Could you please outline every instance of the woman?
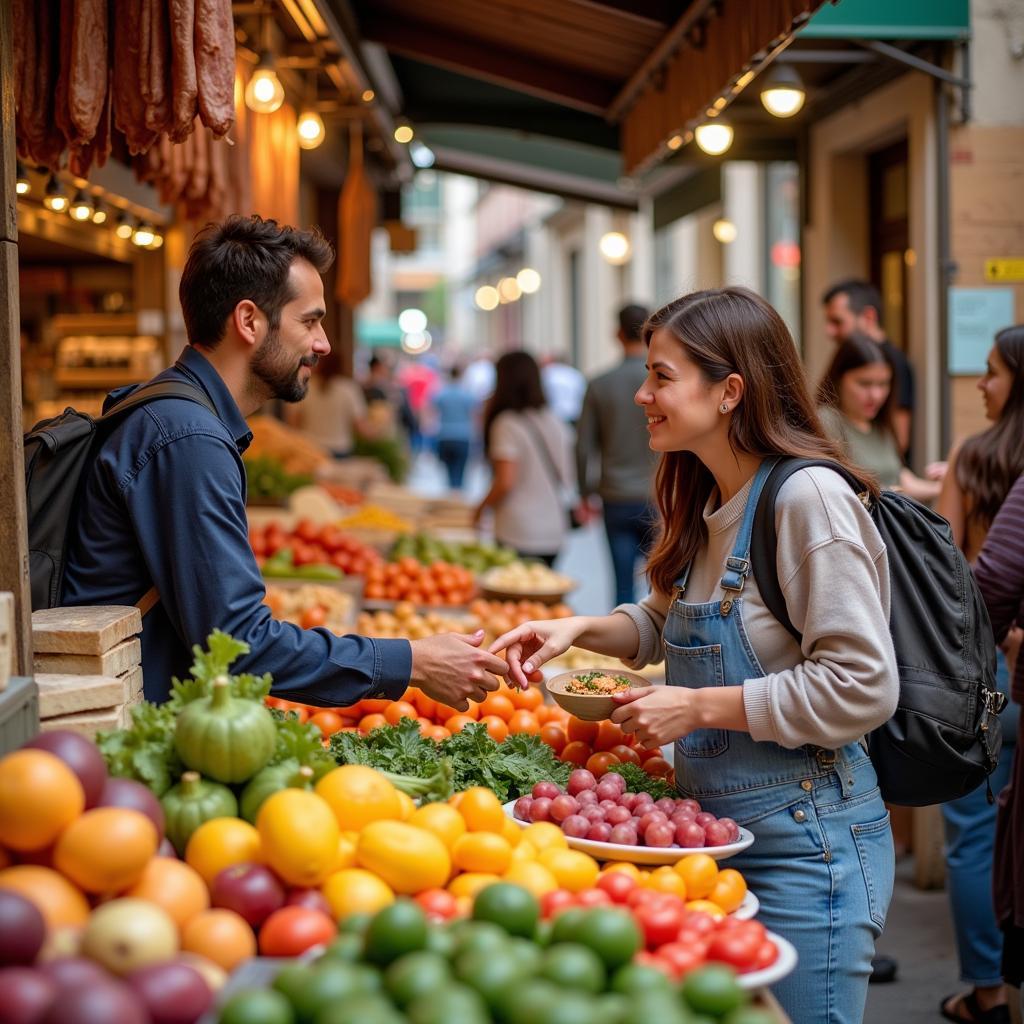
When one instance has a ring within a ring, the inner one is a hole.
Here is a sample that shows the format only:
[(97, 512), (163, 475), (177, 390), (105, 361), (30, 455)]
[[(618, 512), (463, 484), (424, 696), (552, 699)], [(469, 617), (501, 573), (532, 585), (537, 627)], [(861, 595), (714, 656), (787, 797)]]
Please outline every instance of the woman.
[(894, 857), (889, 822), (872, 765), (858, 740), (890, 717), (897, 705), (898, 681), (889, 624), (889, 582), (885, 548), (863, 504), (840, 476), (824, 466), (799, 471), (787, 480), (777, 496), (778, 570), (790, 615), (803, 635), (803, 650), (765, 608), (755, 579), (746, 574), (753, 515), (764, 479), (777, 456), (825, 457), (850, 467), (844, 452), (823, 434), (791, 336), (778, 314), (753, 292), (734, 287), (693, 293), (662, 308), (645, 325), (649, 372), (635, 399), (646, 410), (651, 449), (662, 454), (655, 484), (661, 531), (647, 562), (653, 592), (639, 605), (621, 605), (609, 615), (526, 623), (494, 641), (492, 652), (506, 648), (511, 678), (524, 687), (526, 674), (573, 645), (621, 658), (635, 668), (665, 656), (668, 686), (636, 688), (619, 697), (613, 718), (648, 747), (675, 741), (676, 787), (715, 814), (730, 816), (756, 833), (754, 846), (733, 860), (761, 901), (761, 921), (797, 945), (801, 965), (774, 989), (795, 1024), (851, 1024), (862, 1019), (873, 947), (884, 923), (893, 885)]
[[(967, 440), (952, 452), (937, 510), (950, 521), (954, 539), (972, 563), (977, 557), (992, 522), (1015, 481), (1024, 471), (1024, 325), (1000, 331), (988, 356), (986, 372), (977, 384), (983, 396), (986, 417), (994, 425)], [(988, 803), (985, 788), (943, 805), (946, 837), (947, 885), (955, 928), (962, 981), (971, 987), (966, 993), (949, 996), (942, 1003), (942, 1014), (951, 1021), (1008, 1021), (1001, 965), (1003, 940), (995, 919), (991, 896), (996, 808)], [(1000, 762), (989, 783), (996, 793), (1008, 783), (1015, 744), (1018, 709), (1010, 704), (1001, 717), (1004, 744)], [(1008, 693), (1010, 671), (1001, 653), (997, 660), (997, 684), (1001, 692)]]
[[(1014, 633), (1016, 664), (1011, 691), (1012, 700), (1018, 705), (1024, 704), (1024, 659), (1020, 655), (1020, 627), (1024, 625), (1024, 475), (1014, 485), (993, 521), (975, 566), (975, 575), (989, 612), (997, 642)], [(1022, 989), (1021, 996), (1024, 1001), (1024, 847), (1024, 761), (1021, 757), (1022, 724), (1018, 714), (1017, 740), (1012, 761), (1011, 781), (999, 796), (994, 863), (994, 886), (996, 917), (1003, 933), (1002, 973), (1007, 984)]]
[(821, 420), (827, 434), (841, 444), (852, 462), (874, 474), (883, 489), (899, 489), (919, 500), (930, 501), (938, 497), (942, 482), (919, 478), (903, 464), (891, 419), (893, 369), (881, 348), (866, 336), (855, 334), (840, 345), (827, 372), (820, 383), (818, 393)]
[(339, 354), (334, 350), (321, 358), (311, 377), (309, 389), (304, 400), (290, 408), (288, 417), (291, 424), (300, 428), (310, 437), (325, 448), (336, 458), (344, 458), (352, 453), (357, 437), (372, 430), (367, 419), (367, 408), (361, 387), (351, 378), (343, 374)]
[(492, 486), (476, 510), (476, 522), (487, 508), (494, 509), (494, 534), (497, 541), (517, 550), (521, 556), (553, 564), (567, 532), (567, 506), (564, 494), (570, 480), (569, 435), (566, 427), (548, 410), (538, 367), (532, 356), (523, 350), (501, 355), (496, 364), (495, 390), (485, 409), (483, 424), (484, 448), (492, 466)]

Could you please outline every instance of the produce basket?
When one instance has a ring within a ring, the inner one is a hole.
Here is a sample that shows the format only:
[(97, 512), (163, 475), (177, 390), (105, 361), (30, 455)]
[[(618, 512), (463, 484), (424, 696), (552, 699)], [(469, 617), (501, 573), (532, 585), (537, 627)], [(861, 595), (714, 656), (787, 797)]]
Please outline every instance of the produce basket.
[(567, 595), (578, 585), (573, 581), (571, 586), (562, 589), (549, 591), (514, 591), (491, 587), (486, 584), (484, 576), (480, 581), (480, 596), (487, 600), (506, 601), (531, 601), (547, 605), (554, 605), (563, 603)]
[(16, 749), (39, 732), (38, 688), (33, 678), (27, 677), (11, 677), (7, 687), (0, 695), (0, 755), (6, 754)]
[[(519, 563), (508, 566), (497, 566), (483, 573), (478, 579), (483, 598), (505, 601), (527, 600), (547, 604), (562, 604), (566, 596), (578, 586), (575, 580), (540, 566), (531, 566), (525, 574)], [(512, 570), (524, 575), (513, 584), (511, 580)], [(530, 573), (537, 573), (537, 579), (544, 582), (530, 583)]]

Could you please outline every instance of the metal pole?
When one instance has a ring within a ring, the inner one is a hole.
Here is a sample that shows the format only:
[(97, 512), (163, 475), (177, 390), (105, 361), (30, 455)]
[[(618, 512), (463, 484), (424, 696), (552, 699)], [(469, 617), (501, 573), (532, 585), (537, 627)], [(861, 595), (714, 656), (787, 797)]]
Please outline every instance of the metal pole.
[(955, 268), (951, 260), (950, 225), (949, 107), (945, 84), (935, 79), (936, 152), (937, 162), (937, 232), (939, 295), (938, 322), (939, 326), (940, 396), (940, 428), (941, 456), (945, 456), (950, 448), (951, 386), (949, 371), (949, 291)]

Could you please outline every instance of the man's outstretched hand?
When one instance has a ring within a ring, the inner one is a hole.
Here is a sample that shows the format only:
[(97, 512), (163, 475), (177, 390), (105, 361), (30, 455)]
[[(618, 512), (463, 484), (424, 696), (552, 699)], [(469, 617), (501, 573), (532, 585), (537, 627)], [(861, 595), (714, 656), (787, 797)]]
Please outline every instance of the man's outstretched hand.
[(467, 710), (470, 701), (481, 702), (488, 692), (499, 688), (496, 676), (507, 677), (509, 670), (506, 661), (480, 648), (484, 634), (482, 629), (473, 634), (445, 633), (411, 641), (413, 661), (410, 685), (416, 686), (433, 699), (462, 711)]

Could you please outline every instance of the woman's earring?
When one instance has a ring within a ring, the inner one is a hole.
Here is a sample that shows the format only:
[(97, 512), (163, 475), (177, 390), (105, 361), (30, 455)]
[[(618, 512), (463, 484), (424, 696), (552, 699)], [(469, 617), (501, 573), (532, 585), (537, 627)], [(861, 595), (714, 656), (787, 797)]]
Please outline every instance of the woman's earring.
[(720, 406), (720, 413), (724, 414), (728, 413), (729, 407), (727, 403), (723, 402)]

